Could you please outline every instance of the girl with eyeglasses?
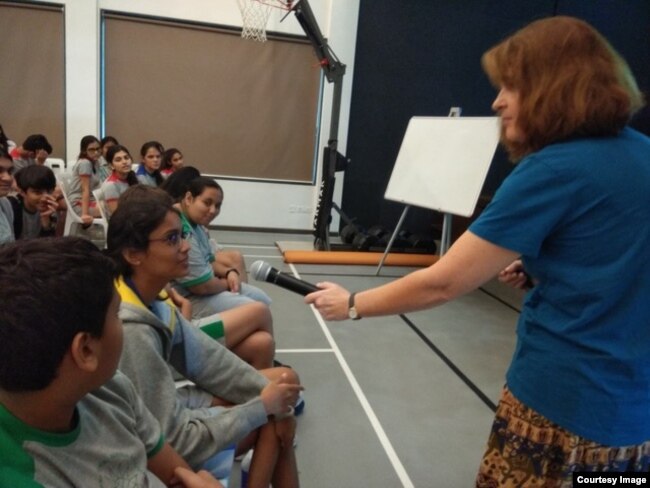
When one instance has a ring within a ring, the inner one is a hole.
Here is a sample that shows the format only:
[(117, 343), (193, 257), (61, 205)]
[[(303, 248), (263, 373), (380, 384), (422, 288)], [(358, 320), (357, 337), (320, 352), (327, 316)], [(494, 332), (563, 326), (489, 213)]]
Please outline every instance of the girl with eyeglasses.
[(84, 225), (90, 226), (95, 218), (101, 215), (91, 192), (100, 186), (100, 181), (98, 171), (98, 160), (101, 153), (101, 147), (100, 142), (95, 136), (87, 135), (81, 139), (79, 156), (71, 171), (72, 175), (70, 182), (70, 186), (67, 190), (69, 199), (73, 205), (73, 209), (81, 218)]
[[(119, 313), (124, 329), (124, 346), (119, 368), (131, 379), (147, 407), (160, 422), (166, 439), (194, 469), (206, 468), (230, 446), (235, 444), (237, 454), (254, 447), (248, 486), (298, 487), (298, 478), (293, 443), (295, 420), (292, 414), (301, 387), (296, 373), (288, 368), (268, 368), (259, 372), (211, 337), (211, 331), (226, 327), (239, 312), (228, 310), (215, 319), (211, 327), (202, 331), (190, 324), (182, 314), (183, 301), (177, 293), (166, 290), (167, 282), (187, 274), (190, 248), (179, 212), (174, 208), (171, 197), (159, 189), (138, 185), (127, 189), (109, 223), (106, 252), (116, 263), (120, 276), (116, 285), (122, 300)], [(176, 390), (171, 367), (194, 384)], [(229, 475), (229, 468), (214, 475), (223, 478)]]

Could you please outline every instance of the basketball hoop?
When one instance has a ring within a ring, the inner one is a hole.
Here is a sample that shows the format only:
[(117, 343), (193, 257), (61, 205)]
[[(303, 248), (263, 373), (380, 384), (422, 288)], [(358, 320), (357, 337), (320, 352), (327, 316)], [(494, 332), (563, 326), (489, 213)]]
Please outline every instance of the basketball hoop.
[(254, 40), (260, 42), (264, 42), (267, 40), (266, 33), (266, 26), (271, 12), (273, 8), (278, 8), (284, 10), (291, 10), (293, 1), (291, 0), (237, 0), (243, 21), (242, 38)]

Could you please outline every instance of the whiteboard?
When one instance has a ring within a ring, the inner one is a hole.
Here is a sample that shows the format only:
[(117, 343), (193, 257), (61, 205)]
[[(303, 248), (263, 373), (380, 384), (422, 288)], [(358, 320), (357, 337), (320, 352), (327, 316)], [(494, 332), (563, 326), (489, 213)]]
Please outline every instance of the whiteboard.
[(384, 196), (386, 199), (435, 210), (441, 212), (470, 217), (473, 213), (499, 141), (500, 126), (498, 117), (427, 117), (417, 116), (410, 119), (391, 177)]

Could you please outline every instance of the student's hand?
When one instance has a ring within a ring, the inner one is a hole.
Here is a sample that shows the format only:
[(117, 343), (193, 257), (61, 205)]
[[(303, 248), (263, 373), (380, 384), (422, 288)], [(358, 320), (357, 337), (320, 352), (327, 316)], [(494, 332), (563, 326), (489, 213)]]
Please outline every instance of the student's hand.
[(84, 215), (81, 215), (81, 220), (83, 224), (83, 225), (88, 226), (92, 225), (94, 218), (90, 215), (86, 214), (82, 214)]
[(229, 269), (225, 277), (228, 284), (228, 289), (233, 293), (239, 293), (240, 289), (240, 276), (238, 272), (233, 268)]
[(38, 164), (43, 165), (46, 161), (49, 155), (49, 153), (43, 149), (40, 149), (36, 151), (34, 159), (36, 160)]
[(276, 435), (280, 442), (282, 448), (292, 447), (294, 438), (295, 437), (296, 421), (294, 416), (290, 416), (283, 419), (275, 421), (275, 429)]
[(66, 211), (67, 210), (67, 206), (61, 189), (58, 183), (52, 195), (55, 199), (57, 203), (57, 209), (62, 211)]
[(223, 485), (210, 474), (206, 471), (202, 470), (196, 473), (184, 467), (178, 467), (174, 470), (175, 478), (180, 483), (172, 484), (173, 487), (196, 488), (223, 488)]
[(184, 297), (175, 289), (171, 286), (167, 286), (166, 289), (172, 301), (180, 311), (184, 318), (191, 321), (192, 313), (192, 304), (190, 300)]
[(290, 413), (298, 398), (299, 392), (305, 388), (300, 385), (288, 382), (286, 373), (284, 373), (278, 378), (270, 381), (262, 391), (260, 395), (268, 415), (276, 415), (281, 416)]
[(527, 289), (530, 285), (529, 277), (525, 272), (523, 264), (521, 260), (516, 260), (500, 272), (498, 276), (499, 281), (512, 287), (518, 289)]
[(42, 222), (46, 219), (47, 224), (49, 223), (49, 219), (57, 210), (58, 205), (56, 200), (53, 195), (45, 195), (41, 198), (39, 211)]
[(343, 320), (348, 318), (348, 313), (350, 292), (339, 285), (329, 282), (316, 283), (320, 290), (309, 294), (304, 298), (306, 304), (313, 304), (325, 320)]

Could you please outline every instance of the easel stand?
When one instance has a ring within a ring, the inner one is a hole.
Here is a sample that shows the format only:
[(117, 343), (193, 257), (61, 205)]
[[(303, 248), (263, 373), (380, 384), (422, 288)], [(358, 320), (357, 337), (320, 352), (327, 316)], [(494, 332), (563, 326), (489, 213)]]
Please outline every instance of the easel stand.
[(429, 117), (415, 116), (410, 119), (384, 198), (402, 203), (405, 207), (376, 271), (378, 276), (411, 206), (418, 206), (442, 213), (444, 217), (439, 255), (443, 256), (449, 250), (451, 239), (452, 215), (470, 217), (474, 212), (478, 198), (499, 140), (500, 127), (497, 117), (460, 117), (460, 107), (452, 107), (448, 117)]
[[(385, 261), (396, 238), (400, 231), (406, 216), (411, 207), (410, 205), (406, 205), (394, 231), (387, 245), (384, 253), (378, 265), (375, 276), (378, 276)], [(450, 245), (451, 228), (452, 218), (451, 214), (445, 213), (443, 217), (443, 226), (439, 250), (439, 256), (442, 257), (444, 253), (446, 253)]]

